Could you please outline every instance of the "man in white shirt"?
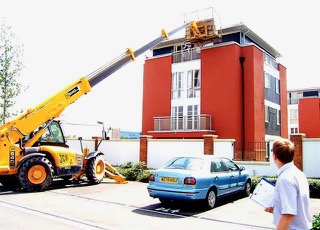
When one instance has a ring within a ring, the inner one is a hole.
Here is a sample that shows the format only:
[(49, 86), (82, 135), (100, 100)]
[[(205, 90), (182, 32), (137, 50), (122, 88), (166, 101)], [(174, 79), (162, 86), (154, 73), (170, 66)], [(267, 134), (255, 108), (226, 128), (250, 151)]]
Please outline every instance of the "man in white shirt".
[(293, 162), (295, 149), (293, 143), (286, 139), (281, 139), (274, 142), (273, 147), (273, 159), (278, 169), (277, 174), (278, 178), (275, 185), (274, 206), (265, 208), (265, 211), (273, 213), (274, 218), (273, 222), (277, 230), (291, 229), (298, 230), (307, 230), (312, 228), (312, 216), (310, 208), (310, 202), (309, 185), (305, 174), (295, 166)]

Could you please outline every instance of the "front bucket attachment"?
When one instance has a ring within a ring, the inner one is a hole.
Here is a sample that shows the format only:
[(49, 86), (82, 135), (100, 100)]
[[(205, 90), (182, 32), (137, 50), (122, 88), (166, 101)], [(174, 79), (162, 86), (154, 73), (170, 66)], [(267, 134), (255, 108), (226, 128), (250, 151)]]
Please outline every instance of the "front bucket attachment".
[(105, 174), (106, 176), (116, 181), (117, 184), (122, 184), (127, 183), (126, 178), (119, 173), (112, 165), (111, 167), (111, 164), (107, 162), (105, 162), (105, 170), (106, 168)]

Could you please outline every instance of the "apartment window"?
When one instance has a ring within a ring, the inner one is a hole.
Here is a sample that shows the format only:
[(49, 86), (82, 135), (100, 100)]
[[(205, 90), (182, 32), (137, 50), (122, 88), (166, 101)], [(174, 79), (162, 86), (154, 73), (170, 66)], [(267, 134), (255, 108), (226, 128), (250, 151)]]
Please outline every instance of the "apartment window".
[(172, 113), (171, 118), (172, 116), (171, 122), (172, 130), (182, 130), (183, 128), (183, 106), (173, 106), (172, 108), (171, 115)]
[(265, 122), (270, 122), (270, 110), (269, 106), (265, 106)]
[(291, 94), (290, 92), (291, 99), (291, 103), (289, 104), (298, 104), (299, 99), (302, 98), (303, 98), (303, 96), (302, 92), (292, 92)]
[(281, 123), (281, 114), (280, 110), (277, 110), (277, 125), (280, 125)]
[(275, 87), (277, 87), (275, 89), (277, 94), (280, 94), (280, 80), (278, 79), (276, 79), (276, 83)]
[(188, 105), (187, 108), (188, 109), (187, 114), (187, 129), (199, 129), (199, 105)]
[(268, 55), (269, 54), (264, 53), (264, 62), (268, 64), (268, 65), (274, 67), (272, 68), (278, 69), (278, 65), (275, 59)]
[(172, 74), (172, 99), (180, 99), (182, 97), (183, 87), (183, 72), (176, 72)]
[(290, 112), (290, 124), (298, 124), (298, 109), (291, 109)]
[(289, 133), (294, 134), (299, 133), (298, 128), (291, 128), (290, 130), (292, 131)]
[(265, 88), (269, 89), (271, 84), (270, 80), (271, 82), (271, 76), (267, 73), (265, 71), (264, 76), (264, 82)]
[(304, 92), (303, 93), (303, 97), (318, 97), (319, 96), (319, 92), (317, 91), (306, 91)]
[(199, 70), (188, 70), (187, 73), (187, 98), (199, 98), (200, 96), (200, 77)]

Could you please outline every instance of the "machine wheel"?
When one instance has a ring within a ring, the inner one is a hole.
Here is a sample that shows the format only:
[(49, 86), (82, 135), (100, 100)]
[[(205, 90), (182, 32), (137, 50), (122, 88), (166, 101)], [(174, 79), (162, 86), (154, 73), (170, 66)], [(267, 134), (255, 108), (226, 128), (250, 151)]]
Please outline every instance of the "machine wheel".
[(250, 197), (251, 191), (251, 185), (250, 181), (246, 181), (245, 188), (243, 191), (244, 196), (248, 197), (249, 195)]
[(216, 193), (214, 190), (215, 189), (210, 189), (208, 192), (208, 193), (205, 200), (205, 206), (210, 209), (214, 208), (216, 203), (217, 198)]
[(105, 173), (105, 163), (104, 159), (102, 155), (98, 155), (98, 156), (88, 159), (87, 162), (85, 171), (88, 181), (93, 184), (98, 184), (103, 180)]
[(22, 188), (28, 192), (35, 192), (42, 191), (49, 187), (52, 182), (53, 178), (53, 168), (52, 164), (47, 158), (43, 157), (33, 157), (29, 159), (28, 159), (23, 163), (19, 169), (18, 176)]

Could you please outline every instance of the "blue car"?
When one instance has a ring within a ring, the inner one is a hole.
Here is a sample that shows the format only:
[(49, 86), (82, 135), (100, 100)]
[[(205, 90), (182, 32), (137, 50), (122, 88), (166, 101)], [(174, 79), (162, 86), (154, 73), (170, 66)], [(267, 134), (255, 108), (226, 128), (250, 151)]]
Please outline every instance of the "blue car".
[(240, 167), (230, 159), (223, 157), (216, 157), (213, 155), (205, 155), (200, 157), (177, 157), (172, 159), (162, 167), (151, 172), (149, 178), (149, 183), (147, 187), (148, 192), (151, 197), (159, 199), (162, 204), (166, 204), (172, 201), (203, 201), (206, 206), (211, 209), (215, 206), (217, 199), (223, 196), (230, 195), (241, 191), (245, 196), (249, 196), (251, 191), (251, 179), (250, 175), (243, 166)]

